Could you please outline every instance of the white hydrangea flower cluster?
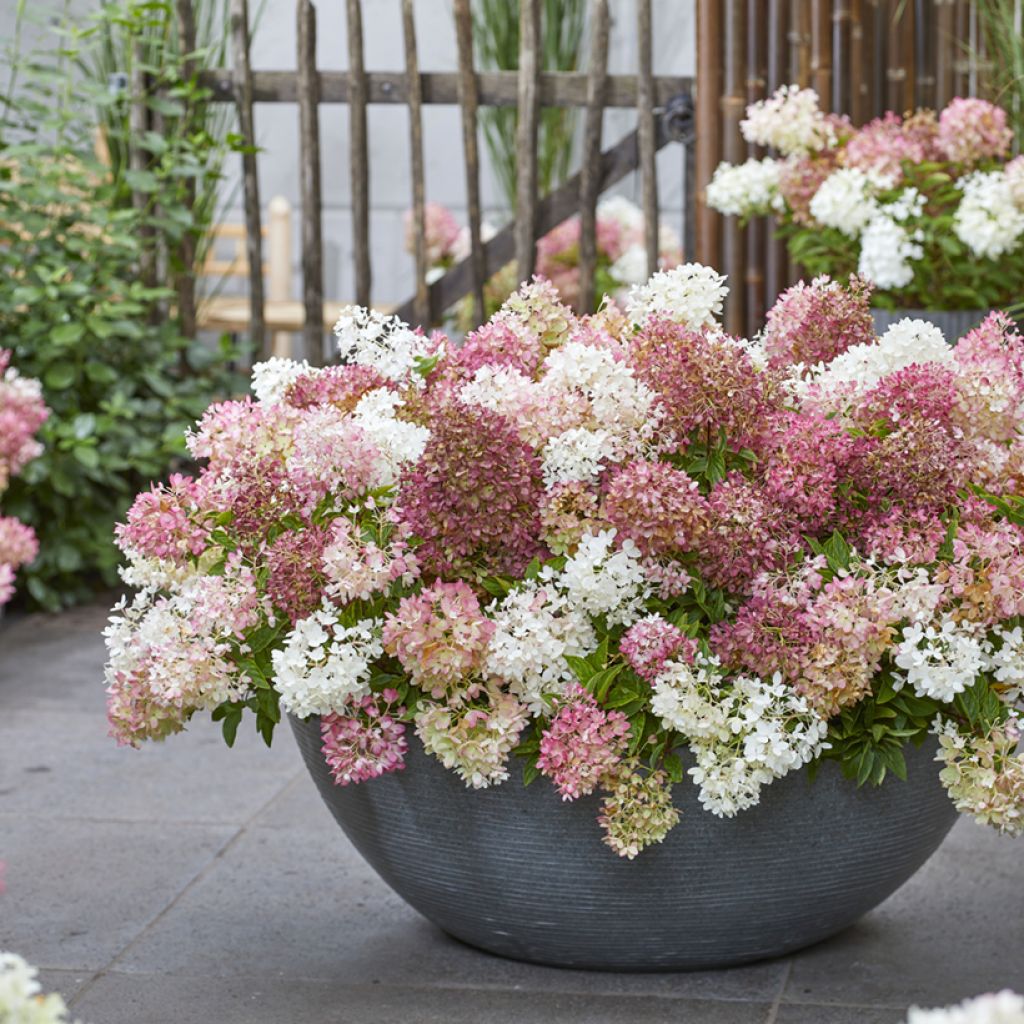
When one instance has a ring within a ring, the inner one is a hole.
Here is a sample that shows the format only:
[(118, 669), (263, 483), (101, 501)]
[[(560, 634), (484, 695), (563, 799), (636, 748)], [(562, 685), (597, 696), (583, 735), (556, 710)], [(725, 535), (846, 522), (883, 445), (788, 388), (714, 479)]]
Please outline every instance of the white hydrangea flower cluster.
[(607, 464), (619, 461), (622, 457), (622, 451), (615, 438), (609, 431), (601, 429), (573, 428), (549, 439), (542, 452), (542, 461), (545, 486), (549, 489), (558, 484), (575, 481), (596, 483), (602, 470)]
[(694, 330), (714, 325), (722, 312), (724, 299), (729, 290), (725, 282), (726, 278), (709, 267), (696, 263), (686, 263), (670, 270), (660, 271), (652, 276), (646, 284), (634, 286), (630, 291), (627, 303), (627, 312), (633, 322), (637, 324), (652, 316), (664, 317)]
[(785, 156), (798, 155), (819, 151), (836, 143), (835, 132), (820, 109), (816, 92), (810, 89), (801, 89), (795, 85), (785, 85), (778, 89), (771, 97), (748, 106), (746, 118), (740, 123), (741, 132), (747, 142), (776, 149)]
[(997, 993), (988, 993), (945, 1008), (926, 1009), (915, 1006), (911, 1007), (905, 1024), (1024, 1024), (1024, 998), (1008, 989)]
[(251, 373), (251, 389), (257, 400), (263, 404), (273, 404), (283, 401), (288, 387), (296, 380), (305, 374), (311, 372), (312, 368), (307, 361), (298, 362), (293, 360), (273, 357), (265, 361), (254, 364)]
[(647, 268), (647, 257), (646, 248), (638, 243), (628, 247), (609, 268), (609, 275), (622, 286), (643, 284), (648, 279)]
[(378, 620), (364, 620), (351, 627), (341, 627), (338, 623), (339, 610), (326, 602), (323, 607), (295, 624), (281, 649), (273, 651), (272, 662), (276, 685), (283, 709), (300, 717), (342, 711), (350, 700), (368, 695), (373, 663), (384, 655), (380, 636), (381, 624)]
[(991, 645), (988, 655), (987, 668), (997, 681), (1012, 688), (1006, 695), (1007, 702), (1020, 700), (1024, 687), (1024, 629), (1019, 625), (1011, 629), (997, 628), (993, 632), (999, 646)]
[(536, 715), (548, 710), (546, 698), (561, 695), (574, 677), (565, 660), (566, 656), (586, 657), (598, 644), (590, 619), (573, 606), (567, 597), (550, 584), (540, 586), (531, 582), (514, 590), (499, 602), (494, 603), (488, 613), (496, 628), (485, 655), (482, 672), (489, 678), (506, 686)]
[(1024, 211), (1015, 203), (1013, 183), (1003, 171), (973, 172), (960, 181), (963, 197), (954, 216), (953, 231), (975, 256), (994, 259), (1016, 248), (1024, 234)]
[(602, 221), (615, 221), (626, 233), (642, 232), (644, 228), (644, 219), (642, 210), (633, 202), (624, 196), (616, 195), (602, 199), (597, 205), (597, 220)]
[(699, 659), (693, 666), (673, 661), (655, 682), (651, 708), (666, 728), (677, 731), (687, 739), (696, 764), (687, 772), (698, 787), (701, 806), (720, 817), (731, 817), (759, 802), (762, 787), (817, 758), (826, 747), (827, 721), (815, 713), (804, 698), (785, 685), (778, 672), (770, 682), (756, 677), (740, 676), (725, 679), (717, 658)]
[(704, 194), (707, 204), (722, 214), (744, 217), (766, 215), (774, 209), (778, 200), (780, 165), (776, 160), (768, 157), (760, 160), (752, 158), (740, 165), (719, 164)]
[(826, 392), (852, 383), (865, 390), (871, 388), (887, 375), (916, 363), (936, 362), (945, 363), (953, 360), (953, 350), (946, 342), (940, 329), (927, 321), (905, 318), (889, 327), (876, 344), (862, 344), (853, 346), (825, 365), (816, 367), (807, 382)]
[(851, 238), (858, 238), (879, 212), (878, 193), (892, 186), (892, 179), (873, 171), (865, 171), (855, 167), (844, 167), (836, 170), (825, 179), (815, 193), (810, 203), (810, 213), (819, 224), (836, 229)]
[(398, 381), (408, 378), (415, 368), (416, 361), (431, 354), (429, 338), (413, 331), (398, 318), (357, 306), (346, 306), (341, 311), (334, 328), (337, 339), (337, 349), (342, 361), (372, 366), (387, 379)]
[(649, 594), (649, 587), (641, 563), (641, 552), (629, 538), (616, 551), (613, 546), (616, 532), (613, 528), (583, 535), (574, 554), (557, 577), (558, 586), (564, 590), (573, 606), (592, 616), (606, 616), (609, 623), (629, 625), (638, 618), (642, 610), (642, 602)]
[(404, 465), (417, 462), (422, 455), (430, 436), (429, 428), (398, 418), (395, 411), (405, 404), (399, 395), (386, 387), (369, 391), (360, 399), (353, 412), (352, 419), (366, 434), (382, 454), (382, 486), (388, 486), (395, 483)]
[(57, 994), (43, 995), (38, 978), (38, 971), (17, 954), (0, 951), (0, 1021), (4, 1024), (66, 1024), (68, 1009), (62, 997)]
[(922, 259), (924, 252), (922, 245), (923, 233), (919, 230), (912, 231), (889, 216), (879, 215), (872, 219), (861, 236), (861, 248), (858, 264), (858, 272), (880, 289), (897, 289), (906, 287), (914, 280), (914, 270), (910, 261)]
[(973, 684), (987, 662), (984, 640), (970, 623), (958, 622), (947, 612), (935, 623), (925, 624), (915, 622), (903, 628), (903, 638), (897, 648), (895, 663), (905, 673), (905, 679), (918, 695), (948, 702)]

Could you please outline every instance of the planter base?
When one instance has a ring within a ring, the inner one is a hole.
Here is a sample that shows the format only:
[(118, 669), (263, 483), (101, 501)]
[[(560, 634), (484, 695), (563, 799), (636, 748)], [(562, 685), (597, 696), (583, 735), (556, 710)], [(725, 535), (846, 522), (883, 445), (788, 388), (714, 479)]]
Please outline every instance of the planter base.
[(351, 841), (376, 871), (408, 903), (454, 938), (497, 955), (548, 965), (599, 970), (654, 971), (720, 968), (783, 955), (837, 933), (877, 905), (913, 875), (939, 845), (958, 816), (939, 782), (934, 740), (907, 752), (909, 781), (889, 778), (882, 787), (857, 790), (832, 763), (823, 764), (813, 785), (802, 771), (766, 787), (760, 805), (729, 820), (718, 819), (701, 809), (689, 780), (676, 787), (676, 801), (684, 817), (663, 843), (644, 850), (633, 862), (621, 859), (602, 843), (595, 796), (564, 804), (546, 779), (523, 788), (516, 762), (506, 784), (473, 792), (411, 739), (406, 770), (355, 786), (335, 787), (320, 751), (319, 721), (291, 721), (299, 746), (323, 799)]

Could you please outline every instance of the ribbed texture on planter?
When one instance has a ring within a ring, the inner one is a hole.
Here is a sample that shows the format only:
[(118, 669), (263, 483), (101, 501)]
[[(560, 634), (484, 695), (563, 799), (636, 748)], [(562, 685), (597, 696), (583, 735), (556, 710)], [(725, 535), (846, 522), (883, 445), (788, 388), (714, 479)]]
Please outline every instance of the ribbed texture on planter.
[(925, 320), (937, 326), (943, 333), (947, 341), (952, 344), (979, 324), (988, 314), (988, 310), (965, 310), (941, 311), (914, 309), (899, 309), (893, 310), (871, 309), (876, 332), (881, 335), (893, 324), (905, 318)]
[(934, 741), (907, 752), (909, 781), (888, 778), (882, 787), (857, 790), (831, 762), (823, 765), (813, 785), (802, 771), (765, 788), (760, 805), (728, 821), (701, 810), (692, 784), (676, 786), (676, 801), (684, 816), (663, 844), (646, 849), (632, 862), (620, 858), (601, 842), (596, 796), (564, 804), (545, 778), (523, 788), (517, 760), (506, 784), (474, 792), (427, 754), (412, 736), (406, 770), (355, 786), (335, 787), (322, 757), (318, 719), (291, 722), (305, 761), (325, 802), (351, 841), (380, 876), (413, 907), (455, 938), (502, 956), (552, 965), (608, 970), (647, 971), (720, 967), (781, 955), (826, 938), (851, 924), (907, 881), (939, 845), (958, 816), (938, 780)]

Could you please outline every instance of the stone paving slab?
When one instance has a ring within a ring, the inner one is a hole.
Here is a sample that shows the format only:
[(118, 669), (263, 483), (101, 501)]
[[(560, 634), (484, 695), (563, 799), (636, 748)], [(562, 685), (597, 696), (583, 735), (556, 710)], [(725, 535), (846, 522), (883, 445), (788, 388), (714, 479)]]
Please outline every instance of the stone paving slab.
[(226, 750), (215, 727), (201, 720), (188, 733), (142, 751), (119, 749), (105, 734), (102, 684), (104, 608), (89, 608), (58, 616), (0, 622), (0, 861), (6, 861), (7, 892), (0, 897), (0, 948), (19, 951), (42, 968), (44, 984), (69, 998), (76, 1016), (93, 1024), (186, 1024), (190, 1022), (411, 1024), (706, 1022), (716, 1024), (898, 1024), (909, 1004), (936, 1005), (1008, 985), (1024, 992), (1024, 872), (1020, 845), (962, 821), (934, 859), (892, 899), (841, 936), (790, 958), (728, 971), (649, 975), (596, 974), (531, 966), (479, 953), (443, 935), (398, 899), (360, 859), (324, 808), (286, 730), (270, 752), (251, 733), (240, 734), (237, 750)]

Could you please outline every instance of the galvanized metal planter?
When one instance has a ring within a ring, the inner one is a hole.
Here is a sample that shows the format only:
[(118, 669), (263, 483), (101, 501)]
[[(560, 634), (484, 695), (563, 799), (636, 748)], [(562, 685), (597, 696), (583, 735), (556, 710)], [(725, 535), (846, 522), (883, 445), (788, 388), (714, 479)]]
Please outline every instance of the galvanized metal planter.
[(979, 324), (988, 314), (988, 310), (962, 310), (942, 311), (915, 309), (899, 309), (893, 310), (871, 309), (876, 331), (880, 336), (893, 324), (905, 318), (926, 320), (939, 328), (943, 333), (947, 341), (952, 344)]
[(495, 954), (550, 965), (604, 970), (649, 971), (723, 967), (782, 955), (821, 940), (849, 926), (907, 881), (937, 848), (957, 817), (938, 780), (934, 741), (908, 752), (909, 781), (890, 778), (879, 788), (856, 789), (831, 762), (823, 765), (814, 784), (803, 771), (768, 786), (759, 805), (731, 820), (721, 820), (700, 809), (693, 785), (676, 786), (676, 799), (684, 817), (663, 844), (645, 850), (633, 861), (622, 860), (601, 843), (596, 796), (564, 804), (544, 778), (524, 788), (516, 770), (508, 782), (489, 790), (471, 791), (412, 740), (406, 770), (355, 786), (334, 786), (320, 751), (319, 721), (291, 722), (305, 761), (323, 798), (348, 837), (380, 876), (413, 907), (453, 937)]

